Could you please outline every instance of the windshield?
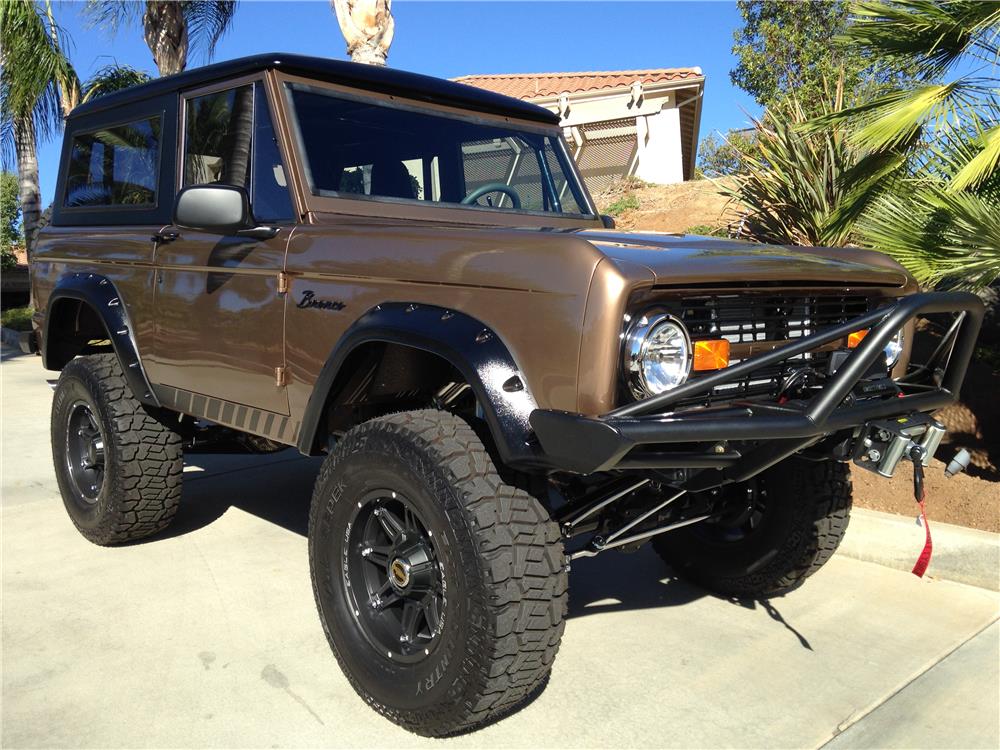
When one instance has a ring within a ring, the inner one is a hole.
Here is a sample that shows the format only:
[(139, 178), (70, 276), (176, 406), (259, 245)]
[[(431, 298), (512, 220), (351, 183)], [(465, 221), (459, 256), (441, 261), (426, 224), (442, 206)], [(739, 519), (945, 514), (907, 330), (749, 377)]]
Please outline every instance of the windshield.
[(558, 136), (553, 130), (492, 123), (486, 120), (444, 115), (406, 106), (356, 98), (317, 87), (288, 84), (311, 190), (315, 195), (346, 198), (413, 201), (467, 206), (471, 208), (578, 216), (592, 214)]

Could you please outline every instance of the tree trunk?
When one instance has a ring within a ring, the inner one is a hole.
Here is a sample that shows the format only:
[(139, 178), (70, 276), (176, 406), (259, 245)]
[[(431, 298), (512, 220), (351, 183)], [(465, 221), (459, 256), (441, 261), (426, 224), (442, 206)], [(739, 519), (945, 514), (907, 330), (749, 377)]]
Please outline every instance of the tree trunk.
[[(18, 172), (18, 188), (25, 248), (30, 277), (33, 254), (40, 216), (40, 194), (36, 136), (33, 116), (29, 115), (13, 119), (13, 133)], [(34, 285), (29, 283), (29, 306), (34, 308)]]
[(394, 21), (391, 11), (391, 0), (329, 0), (337, 18), (343, 35), (347, 43), (347, 51), (354, 62), (384, 66), (394, 33)]
[(250, 193), (251, 185), (249, 167), (253, 125), (253, 104), (254, 90), (252, 84), (237, 88), (234, 97), (234, 108), (231, 118), (231, 122), (234, 126), (231, 151), (226, 160), (226, 167), (223, 181), (228, 184), (244, 187)]
[(29, 116), (16, 118), (13, 124), (15, 151), (17, 160), (19, 197), (22, 213), (22, 221), (25, 245), (29, 263), (31, 262), (40, 216), (40, 195), (36, 136), (33, 118)]
[(165, 76), (181, 72), (186, 68), (188, 48), (188, 29), (182, 3), (169, 0), (148, 0), (143, 17), (144, 38), (151, 52), (160, 75)]
[(81, 93), (81, 88), (78, 76), (61, 49), (58, 31), (53, 12), (51, 1), (46, 0), (44, 6), (49, 26), (49, 32), (53, 47), (60, 56), (64, 58), (67, 70), (64, 80), (60, 80), (58, 88), (63, 118), (68, 117), (69, 113), (80, 103)]

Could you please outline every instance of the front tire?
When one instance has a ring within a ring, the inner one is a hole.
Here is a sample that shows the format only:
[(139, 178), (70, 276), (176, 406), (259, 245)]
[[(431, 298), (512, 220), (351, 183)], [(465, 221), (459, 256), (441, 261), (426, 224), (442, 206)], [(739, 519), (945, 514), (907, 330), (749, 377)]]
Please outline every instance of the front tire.
[(137, 540), (165, 529), (176, 513), (181, 495), (183, 456), (180, 436), (132, 396), (116, 354), (99, 354), (75, 358), (63, 369), (54, 393), (51, 417), (51, 438), (55, 472), (66, 510), (77, 529), (91, 542), (104, 546)]
[(378, 712), (412, 732), (426, 736), (444, 736), (468, 731), (505, 716), (542, 687), (549, 674), (563, 632), (566, 607), (567, 577), (558, 527), (535, 498), (502, 482), (487, 452), (470, 426), (454, 415), (438, 411), (416, 411), (374, 419), (348, 432), (322, 466), (312, 501), (309, 530), (310, 569), (319, 614), (332, 649), (355, 691)]
[(798, 458), (790, 458), (749, 481), (726, 488), (732, 497), (733, 513), (716, 522), (693, 525), (654, 538), (654, 549), (679, 575), (721, 595), (752, 598), (780, 595), (796, 588), (829, 561), (847, 529), (853, 493), (847, 464), (831, 461), (813, 462)]

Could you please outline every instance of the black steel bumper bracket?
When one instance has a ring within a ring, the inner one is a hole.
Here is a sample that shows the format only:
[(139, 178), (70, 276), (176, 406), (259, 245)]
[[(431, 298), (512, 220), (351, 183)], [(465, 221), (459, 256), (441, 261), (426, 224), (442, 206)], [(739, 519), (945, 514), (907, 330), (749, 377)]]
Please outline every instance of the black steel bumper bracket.
[[(548, 460), (558, 469), (583, 474), (614, 469), (667, 468), (707, 468), (721, 470), (718, 484), (759, 471), (830, 433), (863, 425), (868, 421), (914, 412), (930, 412), (955, 402), (972, 355), (985, 309), (977, 295), (961, 292), (916, 293), (832, 328), (802, 338), (659, 395), (622, 406), (602, 416), (592, 417), (562, 411), (537, 409), (530, 414), (530, 423)], [(722, 384), (745, 377), (763, 367), (806, 353), (861, 329), (870, 329), (860, 345), (852, 350), (828, 382), (810, 400), (793, 404), (749, 403), (728, 407), (670, 411), (680, 401), (709, 392)], [(953, 339), (949, 348), (945, 339), (934, 354), (941, 366), (924, 368), (928, 375), (937, 368), (940, 377), (930, 386), (903, 379), (911, 392), (892, 397), (849, 403), (844, 401), (882, 354), (887, 343), (912, 317), (936, 313), (959, 313), (959, 319), (945, 337)], [(685, 454), (662, 448), (677, 443), (715, 443), (721, 441), (773, 441), (772, 447), (744, 456), (716, 445), (717, 453)]]

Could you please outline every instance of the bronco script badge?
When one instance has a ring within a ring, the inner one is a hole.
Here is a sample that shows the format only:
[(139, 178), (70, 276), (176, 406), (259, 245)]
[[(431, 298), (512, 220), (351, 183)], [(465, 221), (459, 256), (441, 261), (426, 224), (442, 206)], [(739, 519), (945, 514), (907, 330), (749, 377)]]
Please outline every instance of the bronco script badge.
[(333, 300), (328, 300), (316, 298), (313, 290), (304, 290), (301, 299), (296, 306), (299, 308), (315, 308), (338, 311), (343, 310), (346, 306), (344, 302)]

